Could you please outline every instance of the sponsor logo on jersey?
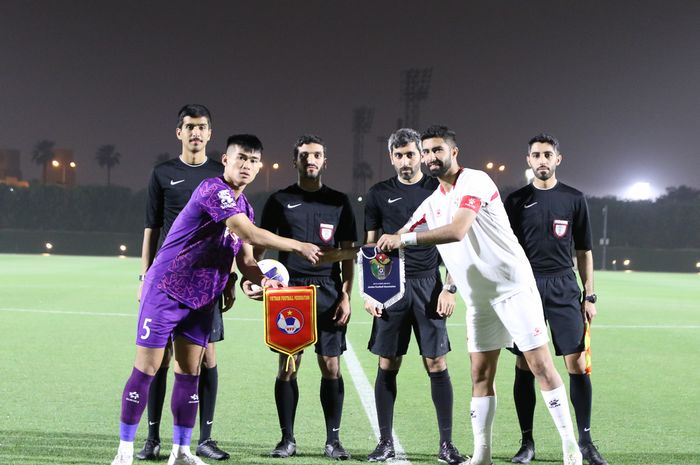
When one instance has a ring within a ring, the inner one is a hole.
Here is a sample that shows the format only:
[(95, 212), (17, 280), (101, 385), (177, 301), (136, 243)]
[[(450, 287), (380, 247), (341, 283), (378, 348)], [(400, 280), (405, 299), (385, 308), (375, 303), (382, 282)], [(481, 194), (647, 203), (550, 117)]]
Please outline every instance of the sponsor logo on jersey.
[(481, 200), (477, 197), (467, 195), (462, 198), (459, 204), (459, 208), (466, 208), (478, 213), (480, 209), (481, 205)]
[(332, 240), (334, 233), (335, 228), (333, 224), (320, 223), (319, 234), (321, 239), (325, 242), (329, 242)]
[(553, 220), (553, 229), (554, 235), (559, 238), (563, 238), (567, 234), (569, 227), (569, 220)]
[(235, 201), (231, 195), (231, 191), (226, 189), (221, 190), (217, 193), (220, 203), (222, 209), (231, 208), (235, 205)]
[(282, 310), (279, 313), (276, 321), (278, 330), (287, 335), (293, 335), (298, 333), (302, 328), (304, 324), (304, 317), (301, 311), (295, 308), (290, 307)]
[(184, 179), (176, 181), (171, 179), (170, 181), (170, 185), (173, 186), (181, 183), (185, 181)]
[(388, 199), (388, 203), (391, 204), (395, 203), (397, 201), (402, 199), (402, 197), (398, 197), (398, 198), (391, 199), (393, 198)]
[(533, 202), (533, 203), (525, 205), (524, 206), (525, 209), (529, 209), (530, 208), (539, 203), (537, 202)]
[(293, 209), (301, 205), (301, 203), (298, 203), (293, 205), (288, 203), (287, 206), (288, 209)]

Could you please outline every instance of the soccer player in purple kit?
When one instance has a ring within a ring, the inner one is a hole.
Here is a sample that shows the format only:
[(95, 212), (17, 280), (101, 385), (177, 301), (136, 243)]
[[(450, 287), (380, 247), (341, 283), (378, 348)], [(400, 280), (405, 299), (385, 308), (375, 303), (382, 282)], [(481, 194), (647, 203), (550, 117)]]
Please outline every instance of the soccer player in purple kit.
[[(146, 205), (146, 219), (142, 249), (142, 264), (138, 294), (140, 300), (143, 282), (148, 269), (152, 264), (158, 248), (162, 244), (178, 214), (184, 208), (197, 186), (205, 179), (221, 175), (225, 167), (219, 162), (206, 157), (206, 148), (212, 134), (212, 117), (207, 107), (197, 104), (186, 104), (179, 110), (176, 131), (176, 135), (182, 144), (180, 156), (154, 166), (149, 183)], [(225, 339), (221, 302), (214, 311), (211, 334), (203, 359), (199, 383), (199, 427), (200, 434), (196, 454), (211, 459), (224, 460), (229, 458), (229, 454), (218, 447), (217, 442), (211, 438), (218, 387), (218, 367), (216, 353), (216, 343)], [(158, 460), (160, 452), (160, 423), (165, 399), (169, 367), (172, 356), (172, 344), (168, 344), (160, 367), (151, 384), (147, 408), (148, 422), (148, 435), (142, 449), (134, 456), (140, 460)], [(236, 275), (230, 275), (233, 280)]]
[(264, 287), (280, 287), (281, 283), (264, 277), (259, 271), (252, 253), (252, 245), (297, 253), (314, 265), (322, 255), (318, 246), (281, 237), (255, 226), (253, 209), (243, 193), (246, 186), (255, 179), (261, 165), (262, 145), (257, 137), (250, 135), (239, 135), (228, 138), (226, 152), (222, 158), (224, 169), (223, 176), (205, 179), (197, 188), (188, 203), (176, 219), (164, 243), (145, 277), (140, 306), (136, 340), (136, 357), (133, 369), (123, 391), (120, 422), (120, 444), (112, 465), (133, 465), (133, 442), (139, 422), (147, 403), (150, 384), (162, 361), (165, 347), (172, 335), (176, 365), (171, 404), (173, 416), (173, 447), (167, 465), (204, 465), (203, 461), (190, 452), (190, 443), (198, 406), (198, 380), (201, 361), (210, 335), (212, 316), (219, 295), (233, 292), (228, 280), (235, 256), (240, 271), (247, 279)]

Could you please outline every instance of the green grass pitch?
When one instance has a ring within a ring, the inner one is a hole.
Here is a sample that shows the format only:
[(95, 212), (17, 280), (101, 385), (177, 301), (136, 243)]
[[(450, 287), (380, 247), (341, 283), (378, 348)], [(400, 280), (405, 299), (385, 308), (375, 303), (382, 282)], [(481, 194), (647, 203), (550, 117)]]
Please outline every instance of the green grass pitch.
[[(133, 363), (137, 308), (135, 297), (139, 264), (137, 259), (81, 257), (0, 255), (0, 465), (70, 464), (109, 464), (117, 448), (120, 393)], [(700, 276), (696, 274), (597, 272), (598, 316), (592, 328), (594, 405), (592, 436), (611, 465), (673, 464), (684, 465), (700, 463), (699, 417), (700, 411)], [(218, 345), (220, 385), (214, 436), (233, 455), (228, 464), (280, 464), (266, 455), (279, 438), (273, 390), (277, 358), (262, 343), (261, 304), (240, 296), (234, 308), (225, 315), (226, 340)], [(437, 429), (428, 380), (413, 342), (400, 373), (395, 418), (395, 430), (412, 464), (435, 464), (437, 451)], [(299, 456), (285, 461), (291, 465), (328, 464), (322, 453), (325, 436), (319, 397), (319, 373), (313, 353), (308, 350), (299, 372), (300, 400), (296, 429)], [(454, 441), (462, 453), (471, 453), (469, 365), (465, 340), (464, 307), (461, 302), (449, 325), (452, 348), (447, 360), (455, 391)], [(512, 401), (513, 357), (504, 350), (497, 379), (498, 405), (493, 438), (494, 464), (507, 464), (518, 447), (519, 434)], [(376, 440), (347, 366), (343, 363), (346, 392), (341, 437), (354, 462), (365, 460)], [(365, 349), (371, 322), (356, 293), (348, 338), (371, 386), (374, 381), (377, 360)], [(539, 398), (535, 426), (538, 463), (561, 463), (559, 438)], [(162, 433), (166, 451), (172, 433), (168, 401), (165, 411)], [(140, 427), (136, 446), (140, 448), (146, 428)]]

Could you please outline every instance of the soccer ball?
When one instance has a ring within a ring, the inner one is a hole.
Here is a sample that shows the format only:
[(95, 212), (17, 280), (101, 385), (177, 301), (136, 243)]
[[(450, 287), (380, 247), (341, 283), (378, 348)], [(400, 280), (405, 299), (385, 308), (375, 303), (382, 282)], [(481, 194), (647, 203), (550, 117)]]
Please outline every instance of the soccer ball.
[[(268, 278), (277, 280), (285, 285), (289, 285), (289, 271), (279, 261), (272, 259), (264, 259), (258, 262), (258, 266), (261, 272)], [(253, 290), (257, 292), (261, 287), (254, 284), (252, 286)]]

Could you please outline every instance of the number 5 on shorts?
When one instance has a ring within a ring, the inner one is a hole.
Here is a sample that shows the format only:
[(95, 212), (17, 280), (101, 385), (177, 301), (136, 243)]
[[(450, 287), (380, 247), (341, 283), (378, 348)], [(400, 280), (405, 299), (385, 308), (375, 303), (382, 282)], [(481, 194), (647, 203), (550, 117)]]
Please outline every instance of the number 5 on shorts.
[(151, 330), (149, 326), (148, 327), (149, 324), (152, 320), (152, 318), (145, 318), (143, 324), (142, 328), (145, 330), (145, 334), (139, 337), (143, 340), (148, 339), (149, 335), (150, 337)]

